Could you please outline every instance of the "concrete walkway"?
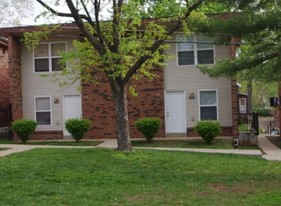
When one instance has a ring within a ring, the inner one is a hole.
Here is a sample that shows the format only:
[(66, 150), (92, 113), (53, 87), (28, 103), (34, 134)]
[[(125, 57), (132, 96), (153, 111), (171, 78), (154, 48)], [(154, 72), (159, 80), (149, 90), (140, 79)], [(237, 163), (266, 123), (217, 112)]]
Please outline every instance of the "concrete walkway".
[(267, 137), (266, 139), (266, 135), (262, 134), (263, 135), (259, 135), (258, 140), (259, 147), (261, 148), (261, 149), (265, 154), (262, 155), (263, 158), (269, 160), (274, 160), (281, 161), (281, 149), (277, 147), (269, 141)]
[[(136, 149), (156, 150), (177, 151), (193, 152), (208, 153), (232, 154), (261, 156), (265, 159), (270, 160), (276, 160), (281, 161), (281, 149), (280, 149), (274, 145), (267, 139), (265, 135), (259, 135), (258, 140), (260, 149), (266, 154), (262, 154), (260, 150), (250, 150), (228, 149), (206, 149), (184, 148), (154, 148), (140, 147), (136, 147)], [(10, 144), (0, 144), (0, 148), (10, 148), (6, 150), (0, 151), (0, 157), (2, 157), (15, 153), (26, 151), (37, 148), (78, 148), (83, 149), (98, 148), (113, 148), (111, 149), (117, 148), (117, 141), (114, 139), (106, 139), (103, 143), (97, 146), (59, 146), (37, 145), (32, 145)], [(187, 139), (185, 138), (177, 138), (180, 139)], [(167, 137), (162, 139), (168, 139)]]

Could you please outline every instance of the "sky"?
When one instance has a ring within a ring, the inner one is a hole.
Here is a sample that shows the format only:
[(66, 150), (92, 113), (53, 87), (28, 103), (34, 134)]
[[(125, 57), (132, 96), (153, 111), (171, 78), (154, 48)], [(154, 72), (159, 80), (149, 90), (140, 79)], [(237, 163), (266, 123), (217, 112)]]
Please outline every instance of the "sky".
[[(0, 9), (5, 10), (2, 14), (7, 14), (5, 15), (0, 15), (0, 27), (26, 26), (31, 25), (35, 25), (55, 23), (66, 23), (73, 22), (73, 19), (71, 18), (52, 16), (48, 15), (37, 18), (36, 17), (44, 12), (48, 11), (39, 3), (35, 0), (0, 0)], [(54, 2), (57, 0), (44, 0), (44, 2), (51, 6), (54, 9), (59, 12), (70, 13), (65, 1), (60, 1), (65, 3), (59, 6), (54, 6)], [(108, 18), (109, 15), (107, 11), (108, 7), (110, 1), (103, 1), (106, 2), (103, 6), (103, 11), (101, 18)], [(2, 6), (1, 4), (2, 1)], [(19, 20), (17, 21), (14, 20)]]
[[(48, 17), (41, 17), (37, 19), (36, 18), (37, 16), (41, 14), (45, 11), (47, 11), (46, 9), (37, 2), (35, 0), (35, 3), (33, 5), (33, 10), (31, 13), (33, 14), (28, 17), (21, 20), (20, 24), (24, 26), (29, 25), (35, 25), (49, 23), (58, 23), (58, 17), (52, 17), (54, 18)], [(65, 12), (69, 11), (67, 7), (66, 6), (62, 6), (60, 7), (59, 8), (59, 12)], [(70, 18), (59, 18), (59, 22), (73, 21)]]

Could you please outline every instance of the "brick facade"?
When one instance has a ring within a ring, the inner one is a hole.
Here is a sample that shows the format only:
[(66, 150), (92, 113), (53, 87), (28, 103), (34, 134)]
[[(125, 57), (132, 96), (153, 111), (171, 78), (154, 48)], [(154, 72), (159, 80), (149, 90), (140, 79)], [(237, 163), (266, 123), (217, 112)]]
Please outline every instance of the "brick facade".
[[(232, 91), (231, 89), (232, 99), (232, 134), (234, 137), (238, 136), (238, 117), (239, 111), (238, 94), (238, 90), (237, 83), (235, 79), (232, 79), (231, 81), (231, 85)], [(236, 54), (236, 43), (240, 41), (239, 40), (238, 38), (232, 38), (231, 43), (233, 43), (230, 47), (230, 56), (231, 58), (235, 58)]]
[(8, 42), (9, 42), (8, 46), (9, 54), (9, 69), (10, 85), (10, 89), (12, 108), (12, 120), (21, 119), (22, 119), (23, 115), (22, 108), (22, 96), (21, 65), (21, 54), (20, 39), (15, 36), (9, 34), (8, 38)]
[[(116, 138), (115, 108), (114, 102), (112, 98), (111, 90), (106, 78), (103, 76), (98, 85), (82, 84), (82, 109), (83, 117), (91, 120), (92, 124), (86, 138)], [(130, 134), (132, 138), (143, 137), (135, 128), (134, 122), (141, 117), (157, 117), (161, 118), (161, 128), (157, 136), (160, 137), (165, 137), (164, 118), (164, 87), (163, 72), (161, 68), (154, 71), (158, 74), (158, 78), (152, 81), (145, 78), (138, 81), (133, 80), (130, 85), (135, 87), (138, 93), (138, 97), (133, 97), (128, 93), (128, 104), (129, 122)]]
[(8, 57), (8, 45), (4, 41), (0, 39), (0, 79), (0, 107), (7, 107), (10, 103), (10, 99), (9, 82), (9, 76)]

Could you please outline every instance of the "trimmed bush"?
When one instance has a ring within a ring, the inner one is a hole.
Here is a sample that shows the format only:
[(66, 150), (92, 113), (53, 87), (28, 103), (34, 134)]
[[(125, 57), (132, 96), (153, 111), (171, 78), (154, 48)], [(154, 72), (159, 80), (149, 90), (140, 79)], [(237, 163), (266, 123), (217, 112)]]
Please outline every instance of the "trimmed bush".
[(23, 143), (24, 143), (29, 140), (28, 139), (31, 133), (34, 132), (37, 126), (37, 122), (33, 120), (15, 120), (12, 124), (12, 128), (15, 133), (19, 136)]
[(141, 132), (145, 137), (148, 142), (149, 142), (153, 139), (160, 128), (160, 126), (161, 122), (159, 118), (155, 118), (152, 117), (148, 118), (142, 118), (136, 121), (135, 125), (136, 125), (137, 130)]
[(83, 138), (87, 132), (90, 126), (90, 121), (87, 119), (81, 119), (76, 118), (72, 119), (68, 119), (65, 123), (65, 126), (67, 130), (77, 142)]
[(199, 121), (196, 126), (195, 129), (197, 132), (204, 140), (207, 144), (211, 144), (215, 138), (216, 137), (217, 137), (221, 129), (220, 123), (217, 121), (209, 121), (203, 120), (205, 121)]

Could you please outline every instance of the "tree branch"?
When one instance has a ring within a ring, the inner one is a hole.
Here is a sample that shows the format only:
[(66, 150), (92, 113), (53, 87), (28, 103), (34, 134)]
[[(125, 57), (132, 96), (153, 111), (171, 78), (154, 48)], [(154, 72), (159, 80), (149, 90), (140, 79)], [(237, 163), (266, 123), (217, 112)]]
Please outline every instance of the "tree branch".
[[(179, 18), (175, 25), (169, 29), (168, 28), (167, 35), (171, 35), (176, 31), (179, 29), (182, 24), (182, 21), (187, 19), (191, 13), (193, 11), (199, 7), (204, 1), (205, 0), (199, 0), (187, 8), (187, 11), (184, 16), (182, 20), (182, 18)], [(130, 69), (127, 73), (123, 80), (123, 85), (127, 84), (130, 79), (137, 71), (147, 60), (151, 58), (150, 56), (141, 56), (137, 61)], [(154, 43), (149, 50), (152, 53), (154, 53), (160, 46), (164, 44), (165, 40), (155, 40)]]
[(78, 27), (79, 27), (81, 31), (93, 46), (98, 52), (101, 56), (102, 55), (105, 53), (105, 49), (103, 44), (100, 44), (97, 40), (92, 34), (85, 26), (83, 21), (81, 17), (81, 15), (79, 15), (78, 11), (75, 7), (72, 1), (73, 0), (66, 0), (68, 6)]

